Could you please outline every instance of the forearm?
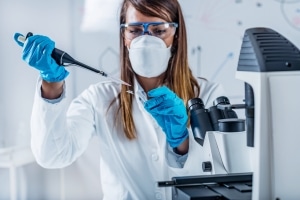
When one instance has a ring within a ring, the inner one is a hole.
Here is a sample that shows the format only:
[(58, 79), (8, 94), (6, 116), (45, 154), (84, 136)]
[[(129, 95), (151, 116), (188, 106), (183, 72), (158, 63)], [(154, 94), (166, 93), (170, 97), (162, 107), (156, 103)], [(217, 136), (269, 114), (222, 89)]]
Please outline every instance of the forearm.
[(182, 142), (179, 146), (175, 148), (175, 153), (182, 155), (186, 154), (187, 152), (188, 154), (189, 146), (189, 138), (186, 139), (186, 140)]
[(68, 140), (68, 132), (66, 126), (66, 112), (68, 105), (64, 98), (60, 99), (57, 103), (53, 104), (41, 97), (43, 89), (42, 89), (42, 80), (37, 84), (36, 91), (32, 110), (31, 121), (31, 145), (32, 151), (35, 157), (38, 164), (46, 168), (54, 168), (63, 167), (69, 165), (73, 160), (72, 154), (67, 149), (69, 146), (66, 140)]
[(41, 94), (43, 98), (50, 99), (56, 99), (60, 97), (63, 91), (63, 87), (64, 81), (56, 82), (48, 82), (44, 80), (42, 82), (41, 90)]

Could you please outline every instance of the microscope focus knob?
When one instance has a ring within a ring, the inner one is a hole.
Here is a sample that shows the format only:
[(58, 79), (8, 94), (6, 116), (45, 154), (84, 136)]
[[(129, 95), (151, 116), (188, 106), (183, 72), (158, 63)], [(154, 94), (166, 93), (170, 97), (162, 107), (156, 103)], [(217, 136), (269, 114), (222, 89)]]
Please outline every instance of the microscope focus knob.
[(210, 161), (207, 161), (202, 163), (202, 168), (203, 172), (211, 172), (212, 170), (212, 165)]

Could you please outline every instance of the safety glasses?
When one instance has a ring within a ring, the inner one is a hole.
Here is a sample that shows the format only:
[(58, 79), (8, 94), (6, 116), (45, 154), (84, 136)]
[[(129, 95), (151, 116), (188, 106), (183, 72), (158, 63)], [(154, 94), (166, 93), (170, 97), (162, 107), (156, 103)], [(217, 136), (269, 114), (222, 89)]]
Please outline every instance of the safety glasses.
[(141, 36), (145, 34), (151, 35), (162, 39), (165, 39), (169, 37), (174, 35), (178, 26), (178, 24), (174, 22), (133, 22), (135, 23), (121, 24), (120, 26), (121, 32), (124, 37), (130, 40), (132, 40), (137, 37)]

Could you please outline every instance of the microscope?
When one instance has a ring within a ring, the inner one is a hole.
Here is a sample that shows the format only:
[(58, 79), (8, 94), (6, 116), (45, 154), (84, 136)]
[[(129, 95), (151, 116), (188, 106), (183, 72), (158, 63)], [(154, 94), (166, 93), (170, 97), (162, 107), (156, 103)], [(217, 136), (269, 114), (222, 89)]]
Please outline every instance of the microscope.
[(212, 106), (206, 109), (201, 99), (199, 98), (193, 98), (188, 101), (187, 106), (190, 116), (191, 127), (194, 137), (194, 138), (201, 147), (202, 154), (200, 160), (202, 163), (202, 170), (204, 175), (221, 174), (235, 173), (252, 172), (252, 166), (250, 157), (251, 155), (251, 149), (246, 144), (245, 119), (239, 119), (236, 113), (233, 109), (243, 108), (243, 105), (231, 105), (229, 100), (226, 96), (221, 96), (214, 101)]
[[(208, 110), (204, 108), (199, 99), (191, 100), (190, 105), (191, 127), (193, 123), (196, 128), (192, 128), (195, 139), (210, 155), (202, 160), (208, 160), (201, 166), (211, 174), (197, 176), (175, 177), (170, 181), (157, 183), (162, 187), (173, 187), (173, 199), (249, 199), (253, 200), (268, 199), (299, 199), (300, 195), (299, 184), (300, 176), (299, 172), (300, 160), (299, 152), (300, 148), (300, 122), (297, 116), (300, 111), (298, 104), (300, 93), (298, 87), (300, 83), (300, 50), (286, 38), (272, 29), (262, 27), (260, 28), (250, 28), (245, 31), (240, 53), (236, 75), (237, 79), (244, 81), (245, 91), (244, 103), (239, 105), (232, 105), (227, 101), (221, 105), (216, 104), (216, 109), (222, 112), (236, 107), (245, 109), (245, 121), (240, 121), (231, 113), (230, 117), (226, 117), (217, 120), (218, 130), (211, 127), (205, 127), (208, 122), (207, 116), (199, 118), (193, 117), (197, 109), (197, 115), (210, 115)], [(231, 145), (240, 142), (234, 150)], [(245, 160), (237, 161), (245, 155)], [(246, 165), (238, 165), (242, 162), (246, 162)], [(234, 155), (238, 151), (241, 155)], [(195, 101), (200, 105), (195, 105)]]

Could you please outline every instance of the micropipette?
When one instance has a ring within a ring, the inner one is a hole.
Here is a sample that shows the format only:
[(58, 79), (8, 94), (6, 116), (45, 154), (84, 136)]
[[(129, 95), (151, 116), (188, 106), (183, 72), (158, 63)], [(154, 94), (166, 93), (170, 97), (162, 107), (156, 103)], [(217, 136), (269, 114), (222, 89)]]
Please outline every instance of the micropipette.
[[(75, 65), (81, 67), (99, 74), (105, 77), (109, 78), (113, 81), (117, 83), (122, 84), (129, 86), (132, 86), (122, 80), (111, 76), (106, 73), (105, 72), (91, 67), (78, 61), (73, 58), (67, 53), (59, 49), (55, 48), (54, 49), (52, 52), (51, 57), (55, 60), (58, 65), (65, 67), (72, 65)], [(24, 43), (27, 38), (33, 35), (30, 31), (26, 36), (27, 37), (19, 36), (17, 40)]]

